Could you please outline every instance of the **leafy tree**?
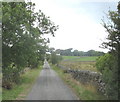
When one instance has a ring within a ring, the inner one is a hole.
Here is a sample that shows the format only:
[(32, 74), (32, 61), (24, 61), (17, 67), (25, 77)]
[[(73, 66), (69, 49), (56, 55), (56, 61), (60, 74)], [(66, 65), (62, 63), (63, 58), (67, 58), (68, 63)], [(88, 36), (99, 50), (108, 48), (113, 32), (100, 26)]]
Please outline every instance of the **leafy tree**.
[(35, 7), (35, 4), (30, 2), (27, 3), (23, 2), (12, 2), (6, 3), (8, 2), (3, 2), (2, 5), (3, 14), (2, 25), (2, 40), (3, 56), (2, 60), (3, 80), (3, 87), (8, 88), (10, 88), (11, 83), (15, 82), (16, 83), (20, 82), (18, 80), (20, 76), (20, 72), (27, 66), (36, 67), (38, 64), (39, 60), (43, 60), (44, 57), (43, 56), (45, 53), (47, 47), (46, 46), (46, 39), (42, 38), (41, 35), (46, 34), (52, 34), (54, 37), (54, 32), (56, 31), (58, 27), (48, 18), (50, 17), (45, 16), (43, 12), (40, 9), (38, 13), (34, 11)]
[(71, 56), (74, 54), (71, 52), (72, 48), (68, 48), (70, 49), (60, 50), (60, 54), (62, 55)]
[(85, 56), (87, 54), (83, 51), (79, 51), (79, 55), (81, 56)]
[(57, 56), (55, 52), (54, 51), (51, 55), (51, 63), (54, 64), (58, 64), (60, 60), (61, 61), (62, 60), (62, 56), (58, 55)]
[(97, 51), (93, 50), (90, 50), (86, 52), (86, 56), (99, 56), (104, 55), (104, 52)]
[(74, 50), (73, 53), (74, 56), (79, 56), (80, 54), (78, 50)]
[(51, 47), (50, 49), (49, 47), (49, 52), (52, 53), (55, 51), (55, 48)]
[(108, 41), (107, 42), (103, 42), (103, 44), (102, 44), (104, 48), (108, 48), (110, 50), (108, 54), (106, 54), (98, 59), (97, 64), (96, 62), (97, 69), (101, 71), (102, 75), (102, 77), (104, 81), (106, 84), (106, 92), (110, 100), (111, 99), (118, 99), (118, 74), (120, 69), (118, 67), (120, 55), (120, 3), (118, 6), (118, 11), (109, 11), (109, 16), (108, 14), (109, 22), (107, 23), (103, 21), (103, 25), (106, 29), (106, 30), (108, 33), (108, 38), (107, 36)]
[(118, 64), (116, 60), (116, 57), (111, 54), (108, 53), (106, 54), (103, 56), (102, 56), (97, 60), (96, 64), (97, 68), (102, 74), (102, 79), (106, 84), (106, 93), (110, 100), (111, 99), (117, 99), (118, 97), (118, 68), (117, 70), (118, 66), (117, 64)]

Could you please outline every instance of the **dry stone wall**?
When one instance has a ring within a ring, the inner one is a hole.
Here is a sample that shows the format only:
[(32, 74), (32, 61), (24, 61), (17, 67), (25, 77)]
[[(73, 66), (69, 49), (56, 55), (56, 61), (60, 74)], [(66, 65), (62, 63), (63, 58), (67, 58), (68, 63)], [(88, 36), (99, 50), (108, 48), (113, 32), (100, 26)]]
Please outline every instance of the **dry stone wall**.
[(65, 73), (70, 73), (73, 77), (75, 79), (84, 84), (90, 83), (95, 86), (98, 90), (99, 91), (103, 93), (105, 95), (106, 95), (105, 88), (106, 86), (104, 82), (103, 83), (101, 76), (103, 76), (99, 73), (86, 70), (74, 70), (61, 65), (58, 65), (59, 68), (63, 69)]

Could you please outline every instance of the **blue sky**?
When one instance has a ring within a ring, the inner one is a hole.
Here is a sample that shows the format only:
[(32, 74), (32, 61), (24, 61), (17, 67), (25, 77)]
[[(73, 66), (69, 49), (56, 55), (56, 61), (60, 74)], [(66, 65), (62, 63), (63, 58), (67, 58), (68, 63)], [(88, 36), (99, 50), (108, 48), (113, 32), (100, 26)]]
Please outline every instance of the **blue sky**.
[(81, 10), (79, 8), (80, 8), (84, 9), (84, 13), (90, 15), (88, 16), (92, 16), (90, 17), (95, 20), (95, 21), (99, 23), (100, 22), (101, 22), (102, 17), (106, 15), (104, 14), (108, 12), (108, 10), (116, 10), (117, 8), (117, 3), (115, 2), (86, 2), (88, 3), (84, 2), (82, 3), (79, 5), (78, 5), (78, 9), (80, 10), (78, 10), (80, 14)]
[[(105, 13), (107, 13), (109, 9), (112, 10), (116, 10), (117, 8), (117, 1), (120, 1), (118, 0), (89, 0), (89, 2), (84, 0), (84, 2), (81, 0), (31, 0), (31, 1), (36, 3), (36, 10), (41, 10), (48, 16), (50, 16), (51, 20), (57, 25), (59, 25), (59, 28), (57, 32), (56, 33), (55, 37), (48, 35), (43, 36), (47, 38), (49, 37), (50, 38), (50, 42), (49, 46), (58, 49), (62, 49), (73, 48), (82, 51), (87, 51), (91, 49), (96, 50), (103, 51), (105, 52), (109, 50), (107, 50), (99, 48), (99, 47), (104, 40), (105, 42), (105, 39), (107, 35), (104, 28), (103, 27), (100, 23), (102, 23), (101, 19), (102, 19), (104, 15), (105, 18)], [(110, 2), (105, 2), (107, 1), (112, 1)], [(100, 1), (101, 2), (96, 2), (96, 1)]]

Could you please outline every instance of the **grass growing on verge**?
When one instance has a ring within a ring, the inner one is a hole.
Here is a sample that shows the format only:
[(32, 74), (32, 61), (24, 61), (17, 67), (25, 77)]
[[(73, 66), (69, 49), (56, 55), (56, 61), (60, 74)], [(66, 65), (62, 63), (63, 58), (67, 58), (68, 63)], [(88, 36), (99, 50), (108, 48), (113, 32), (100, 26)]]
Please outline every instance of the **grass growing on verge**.
[(96, 88), (89, 84), (88, 85), (84, 85), (74, 79), (73, 79), (71, 75), (67, 73), (63, 73), (65, 72), (59, 68), (55, 66), (52, 66), (53, 68), (65, 82), (70, 86), (79, 98), (81, 100), (106, 100), (107, 98), (100, 93), (98, 92)]
[(2, 100), (23, 100), (26, 96), (32, 87), (36, 80), (42, 68), (41, 65), (40, 67), (36, 69), (32, 69), (27, 72), (21, 76), (21, 84), (20, 85), (16, 85), (12, 88), (14, 89), (9, 90), (3, 89), (2, 94)]

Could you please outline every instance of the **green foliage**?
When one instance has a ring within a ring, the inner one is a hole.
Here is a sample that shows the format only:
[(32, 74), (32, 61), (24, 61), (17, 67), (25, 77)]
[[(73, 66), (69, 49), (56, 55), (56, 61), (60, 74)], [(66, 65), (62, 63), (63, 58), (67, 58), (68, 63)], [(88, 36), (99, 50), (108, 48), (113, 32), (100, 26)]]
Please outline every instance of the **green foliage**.
[(55, 52), (54, 51), (51, 55), (51, 63), (54, 64), (58, 64), (60, 60), (61, 61), (62, 60), (62, 56), (58, 55), (57, 56)]
[(109, 50), (116, 52), (114, 53), (119, 53), (120, 49), (119, 51), (120, 39), (120, 12), (119, 14), (120, 10), (118, 7), (118, 11), (109, 11), (108, 13), (108, 17), (107, 15), (108, 19), (108, 20), (107, 24), (106, 21), (105, 23), (103, 19), (103, 25), (108, 33), (107, 39), (108, 41), (107, 42), (103, 42), (103, 44), (102, 44), (104, 48), (106, 48), (111, 49)]
[(86, 55), (89, 56), (99, 56), (104, 55), (104, 52), (97, 51), (91, 50), (90, 50), (86, 52)]
[[(105, 55), (98, 58), (97, 61), (96, 65), (99, 71), (102, 73), (104, 69), (106, 68), (110, 68), (110, 67), (113, 63), (112, 59), (111, 61), (112, 57), (108, 52), (106, 55), (105, 53)], [(104, 67), (105, 67), (105, 68), (104, 68)]]
[(103, 80), (106, 84), (106, 92), (109, 98), (112, 99), (117, 99), (118, 97), (118, 66), (117, 68), (118, 65), (117, 64), (116, 57), (108, 53), (103, 56), (99, 57), (96, 63), (96, 66), (98, 70), (102, 73), (102, 78)]
[(51, 54), (46, 54), (46, 60), (49, 62), (51, 62)]
[(120, 71), (118, 67), (119, 66), (120, 50), (120, 3), (118, 6), (118, 11), (109, 11), (108, 18), (108, 23), (107, 23), (103, 21), (103, 25), (108, 33), (107, 42), (103, 42), (103, 44), (102, 44), (104, 48), (108, 48), (110, 50), (108, 54), (106, 54), (98, 59), (97, 64), (96, 62), (97, 69), (101, 71), (103, 80), (106, 84), (106, 94), (107, 94), (109, 99), (118, 99), (118, 90), (120, 90), (118, 87), (118, 74)]
[[(50, 21), (49, 17), (45, 16), (44, 13), (39, 10), (39, 12), (35, 12), (34, 10), (35, 8), (35, 4), (30, 2), (27, 3), (23, 2), (12, 2), (6, 3), (8, 2), (3, 2), (2, 5), (3, 14), (2, 25), (2, 40), (3, 58), (2, 58), (3, 82), (18, 83), (19, 81), (20, 73), (24, 68), (28, 66), (32, 68), (34, 68), (38, 66), (39, 65), (39, 61), (43, 61), (44, 60), (44, 56), (47, 48), (46, 43), (47, 45), (47, 40), (41, 37), (43, 36), (40, 35), (47, 34), (52, 34), (54, 37), (54, 32), (56, 31), (58, 27), (51, 21)], [(16, 78), (16, 80), (13, 79)]]

